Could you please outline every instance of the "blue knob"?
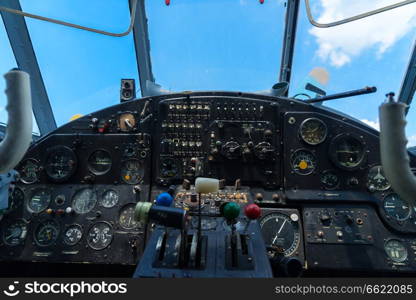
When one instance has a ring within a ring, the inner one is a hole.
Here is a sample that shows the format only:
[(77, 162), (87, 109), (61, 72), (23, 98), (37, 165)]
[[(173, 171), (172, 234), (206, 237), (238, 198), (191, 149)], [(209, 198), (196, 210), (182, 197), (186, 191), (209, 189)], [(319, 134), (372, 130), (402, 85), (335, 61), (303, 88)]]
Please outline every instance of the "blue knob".
[(165, 206), (170, 207), (174, 199), (173, 198), (169, 193), (165, 192), (160, 194), (159, 194), (156, 199), (156, 205)]

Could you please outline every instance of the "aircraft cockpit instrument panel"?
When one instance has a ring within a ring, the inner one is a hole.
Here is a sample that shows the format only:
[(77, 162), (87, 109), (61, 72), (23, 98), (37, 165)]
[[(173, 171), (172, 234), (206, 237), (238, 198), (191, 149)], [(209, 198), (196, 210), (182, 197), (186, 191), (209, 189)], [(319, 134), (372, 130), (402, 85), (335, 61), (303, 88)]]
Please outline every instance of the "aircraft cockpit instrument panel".
[[(112, 265), (136, 265), (141, 257), (148, 234), (146, 227), (133, 217), (137, 202), (152, 202), (161, 193), (169, 191), (174, 195), (175, 206), (192, 212), (197, 201), (202, 201), (203, 212), (218, 212), (220, 201), (234, 202), (243, 207), (250, 203), (257, 203), (262, 210), (258, 223), (266, 249), (280, 251), (282, 255), (299, 259), (306, 271), (319, 273), (333, 270), (375, 272), (416, 272), (416, 210), (392, 190), (381, 168), (378, 132), (355, 120), (331, 110), (291, 99), (232, 92), (192, 92), (149, 97), (119, 104), (74, 120), (35, 142), (17, 168), (20, 178), (10, 196), (11, 206), (1, 222), (0, 259), (6, 261), (107, 264)], [(220, 192), (199, 199), (192, 187), (197, 176), (220, 179)], [(219, 219), (204, 218), (201, 230), (216, 232), (225, 226)], [(237, 229), (246, 225), (243, 217), (236, 225)], [(191, 229), (200, 225), (191, 220)]]

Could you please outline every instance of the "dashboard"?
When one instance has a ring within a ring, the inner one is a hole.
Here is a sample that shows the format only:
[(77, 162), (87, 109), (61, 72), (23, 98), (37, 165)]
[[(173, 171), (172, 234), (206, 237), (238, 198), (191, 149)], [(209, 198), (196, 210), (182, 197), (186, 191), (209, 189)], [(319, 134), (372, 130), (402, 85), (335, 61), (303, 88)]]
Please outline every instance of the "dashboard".
[[(242, 204), (257, 203), (263, 211), (258, 222), (266, 246), (278, 246), (286, 257), (298, 257), (307, 273), (330, 272), (341, 275), (345, 272), (386, 273), (416, 273), (416, 210), (393, 191), (383, 173), (380, 161), (378, 132), (362, 123), (331, 110), (290, 99), (243, 93), (223, 92), (189, 92), (140, 99), (122, 103), (82, 117), (61, 127), (35, 142), (17, 168), (21, 178), (10, 195), (11, 206), (1, 222), (0, 257), (1, 261), (134, 265), (140, 260), (150, 230), (134, 220), (134, 206), (141, 201), (153, 201), (161, 192), (174, 191), (176, 205), (191, 208), (194, 202), (192, 185), (197, 177), (218, 178), (221, 183), (219, 194), (210, 196), (214, 207), (216, 197)], [(215, 230), (222, 223), (205, 221), (203, 225), (204, 230)], [(412, 155), (411, 165), (416, 168), (416, 161)]]

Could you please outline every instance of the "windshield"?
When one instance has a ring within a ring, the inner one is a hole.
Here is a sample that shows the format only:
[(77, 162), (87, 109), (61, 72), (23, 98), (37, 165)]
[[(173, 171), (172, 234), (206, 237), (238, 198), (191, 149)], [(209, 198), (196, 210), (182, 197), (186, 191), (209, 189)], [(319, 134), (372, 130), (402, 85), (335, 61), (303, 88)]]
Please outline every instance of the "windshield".
[(163, 1), (151, 1), (146, 1), (146, 9), (149, 22), (149, 36), (151, 44), (151, 55), (153, 71), (157, 83), (166, 89), (174, 91), (191, 90), (220, 90), (253, 91), (270, 88), (278, 81), (285, 14), (284, 1), (267, 1), (261, 6), (257, 0), (176, 0), (171, 2), (170, 6), (166, 6)]
[[(257, 91), (268, 89), (278, 80), (282, 50), (286, 8), (284, 0), (265, 0), (263, 4), (256, 0), (172, 0), (168, 6), (162, 1), (147, 0), (145, 5), (148, 24), (152, 70), (156, 83), (170, 91), (201, 90)], [(368, 86), (376, 86), (379, 90), (374, 94), (325, 102), (324, 105), (354, 117), (378, 129), (378, 107), (385, 98), (386, 93), (392, 91), (399, 92), (416, 34), (416, 3), (351, 23), (328, 29), (315, 28), (308, 22), (303, 1), (301, 1), (289, 97), (304, 92), (305, 83), (311, 82), (323, 89), (329, 94), (358, 89)], [(138, 78), (133, 34), (120, 38), (113, 38), (26, 18), (27, 24), (51, 104), (58, 126), (67, 123), (75, 114), (87, 114), (119, 102), (119, 87), (121, 78)], [(112, 0), (91, 0), (87, 2), (80, 0), (46, 0), (40, 1), (20, 0), (24, 11), (109, 31), (123, 32), (130, 22), (128, 1)], [(320, 22), (330, 22), (397, 2), (398, 0), (363, 1), (359, 0), (311, 0), (313, 16)], [(0, 30), (0, 49), (7, 57), (1, 56), (2, 70), (7, 71), (15, 62), (3, 64), (13, 58), (3, 47), (9, 48), (6, 35)], [(409, 124), (407, 128), (410, 145), (416, 145), (416, 108), (411, 107), (408, 118)]]

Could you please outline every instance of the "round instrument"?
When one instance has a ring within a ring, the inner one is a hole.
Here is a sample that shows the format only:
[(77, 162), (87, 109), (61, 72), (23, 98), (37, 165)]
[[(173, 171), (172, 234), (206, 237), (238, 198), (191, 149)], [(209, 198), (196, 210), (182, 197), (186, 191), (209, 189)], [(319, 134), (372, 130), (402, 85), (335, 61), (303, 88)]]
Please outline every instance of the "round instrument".
[(307, 150), (302, 149), (295, 151), (292, 155), (291, 160), (291, 164), (292, 170), (296, 173), (300, 175), (308, 175), (312, 173), (315, 169), (316, 167), (316, 159), (314, 154)]
[(266, 245), (269, 246), (275, 246), (281, 249), (285, 256), (289, 256), (293, 254), (298, 248), (300, 243), (300, 236), (298, 218), (293, 217), (293, 218), (281, 213), (275, 212), (266, 215), (260, 219), (260, 225), (262, 234)]
[(303, 141), (311, 145), (317, 145), (325, 141), (327, 134), (327, 127), (325, 123), (321, 120), (317, 118), (308, 118), (302, 122), (300, 126), (299, 133)]

